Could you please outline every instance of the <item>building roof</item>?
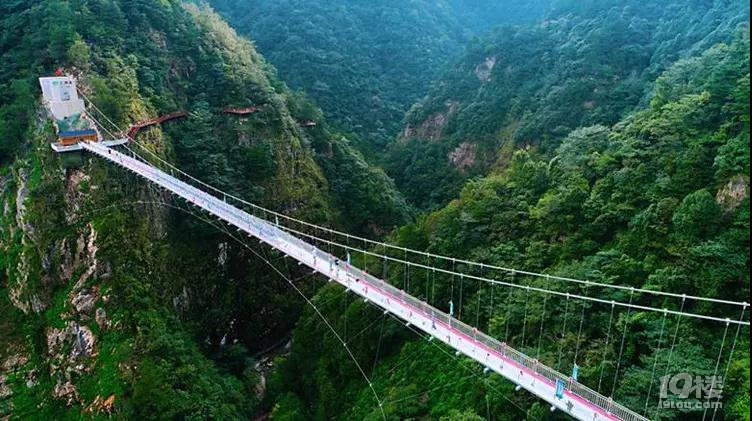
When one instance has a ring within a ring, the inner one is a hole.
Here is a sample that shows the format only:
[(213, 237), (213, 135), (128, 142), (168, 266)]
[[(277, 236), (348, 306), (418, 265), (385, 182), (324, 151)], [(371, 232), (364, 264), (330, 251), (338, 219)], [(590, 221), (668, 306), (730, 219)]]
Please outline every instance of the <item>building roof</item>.
[(80, 136), (95, 135), (96, 131), (92, 129), (86, 129), (84, 130), (75, 130), (63, 131), (59, 132), (58, 136), (61, 137), (73, 137)]

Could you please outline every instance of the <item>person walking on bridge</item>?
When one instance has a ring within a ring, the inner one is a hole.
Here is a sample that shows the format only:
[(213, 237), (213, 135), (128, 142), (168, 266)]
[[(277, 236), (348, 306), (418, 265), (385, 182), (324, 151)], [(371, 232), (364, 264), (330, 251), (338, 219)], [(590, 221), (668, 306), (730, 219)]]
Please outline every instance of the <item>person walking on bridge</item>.
[(449, 302), (449, 316), (448, 321), (450, 328), (451, 326), (451, 322), (453, 317), (454, 311), (454, 307), (453, 302), (451, 299)]

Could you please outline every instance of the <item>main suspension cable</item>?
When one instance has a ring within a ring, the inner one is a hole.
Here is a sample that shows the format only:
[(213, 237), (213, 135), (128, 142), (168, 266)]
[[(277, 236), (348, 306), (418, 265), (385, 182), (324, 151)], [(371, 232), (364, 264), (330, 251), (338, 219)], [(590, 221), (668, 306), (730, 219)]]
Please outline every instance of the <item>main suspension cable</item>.
[[(517, 273), (529, 276), (578, 284), (595, 286), (609, 289), (630, 290), (634, 287), (611, 284), (541, 273), (482, 263), (412, 249), (353, 235), (304, 221), (254, 204), (202, 181), (181, 170), (126, 134), (126, 138), (165, 165), (193, 181), (225, 197), (269, 213), (274, 216), (314, 228), (325, 230), (333, 235), (343, 236), (347, 239), (356, 239), (374, 245), (380, 245), (407, 253), (415, 254), (472, 266), (477, 266), (509, 273)], [(748, 303), (715, 298), (703, 297), (650, 289), (634, 288), (635, 292), (654, 295), (731, 305), (742, 306), (748, 305)], [(79, 90), (80, 95), (111, 125), (119, 132), (125, 132), (105, 114), (87, 97)], [(106, 130), (112, 137), (116, 137), (111, 131)], [(100, 126), (104, 128), (102, 124), (97, 122)], [(89, 117), (96, 121), (90, 114)]]
[[(528, 289), (531, 291), (566, 297), (609, 305), (613, 302), (616, 306), (638, 310), (654, 312), (661, 312), (666, 311), (671, 314), (717, 322), (726, 323), (726, 318), (705, 315), (661, 308), (599, 298), (566, 292), (545, 289), (545, 288), (516, 284), (504, 281), (486, 278), (470, 274), (460, 273), (447, 269), (432, 267), (428, 267), (421, 263), (411, 263), (412, 266), (423, 269), (429, 269), (452, 276), (458, 276), (493, 284), (507, 286), (519, 289)], [(369, 255), (382, 258), (386, 261), (392, 261), (398, 263), (404, 263), (401, 259), (394, 257), (379, 254), (373, 251), (365, 251), (349, 246), (344, 245), (337, 243), (332, 243), (336, 246), (360, 252), (364, 252)], [(319, 238), (307, 233), (303, 232), (281, 225), (278, 227), (282, 230), (295, 235), (323, 242), (329, 242), (330, 240)], [(731, 324), (740, 324), (746, 326), (750, 325), (750, 321), (738, 321), (732, 320)], [(585, 285), (585, 291), (589, 286), (595, 284)], [(636, 294), (640, 289), (634, 288)]]

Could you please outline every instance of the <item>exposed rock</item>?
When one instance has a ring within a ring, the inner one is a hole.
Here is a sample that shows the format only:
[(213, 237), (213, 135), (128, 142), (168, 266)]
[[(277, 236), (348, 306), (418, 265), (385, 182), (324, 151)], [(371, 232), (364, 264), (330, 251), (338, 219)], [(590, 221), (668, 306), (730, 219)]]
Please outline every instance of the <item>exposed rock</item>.
[(75, 336), (74, 345), (70, 355), (70, 359), (75, 359), (93, 356), (94, 352), (95, 338), (90, 328), (85, 326), (81, 326), (74, 322), (72, 332)]
[(24, 355), (20, 354), (15, 354), (10, 356), (4, 361), (0, 367), (3, 372), (9, 372), (14, 370), (28, 362), (28, 358)]
[(53, 328), (48, 328), (46, 335), (46, 339), (48, 354), (52, 356), (59, 354), (62, 350), (62, 347), (68, 335), (68, 330), (66, 329)]
[[(3, 219), (8, 218), (10, 214), (11, 210), (9, 195), (5, 194), (8, 186), (10, 177), (4, 177), (0, 175), (0, 199), (2, 202), (2, 213), (1, 215)], [(8, 246), (4, 244), (2, 238), (4, 237), (3, 233), (7, 230), (11, 234), (6, 236), (12, 239), (14, 230), (13, 224), (7, 224), (7, 226), (0, 225), (0, 250)]]
[(54, 250), (54, 244), (49, 251), (43, 256), (42, 257), (41, 265), (44, 272), (48, 272), (51, 270), (52, 266), (52, 254)]
[(105, 411), (108, 415), (111, 414), (114, 407), (115, 401), (115, 395), (111, 394), (108, 398), (103, 399), (98, 394), (92, 403), (86, 410), (90, 414), (98, 414)]
[(90, 179), (89, 175), (81, 170), (77, 169), (69, 169), (66, 174), (66, 182), (65, 197), (67, 206), (65, 214), (67, 222), (72, 223), (80, 216), (81, 210), (81, 205), (82, 187), (83, 183), (89, 183)]
[(740, 205), (743, 200), (749, 196), (749, 176), (740, 174), (733, 177), (719, 190), (716, 196), (716, 202), (727, 212), (735, 210)]
[(267, 387), (267, 382), (266, 377), (263, 372), (259, 374), (259, 378), (257, 383), (254, 388), (255, 394), (258, 399), (263, 399), (266, 393)]
[[(16, 204), (15, 225), (22, 231), (21, 242), (21, 250), (24, 250), (20, 254), (15, 268), (15, 272), (11, 278), (14, 282), (8, 282), (8, 297), (13, 305), (20, 310), (25, 313), (33, 311), (38, 313), (44, 309), (44, 305), (39, 298), (30, 296), (28, 289), (28, 280), (30, 272), (29, 255), (29, 240), (33, 241), (35, 235), (33, 226), (26, 222), (26, 202), (29, 192), (27, 183), (28, 179), (26, 170), (20, 167), (15, 176), (17, 186), (16, 195)], [(8, 270), (9, 274), (13, 270), (9, 268)], [(11, 232), (15, 231), (11, 226)]]
[(488, 82), (491, 81), (491, 77), (492, 71), (495, 66), (497, 60), (494, 56), (485, 58), (483, 63), (478, 64), (475, 68), (474, 72), (478, 79), (484, 82)]
[(73, 272), (74, 268), (73, 259), (73, 255), (68, 244), (68, 239), (64, 238), (60, 244), (58, 251), (61, 258), (61, 262), (59, 270), (61, 280), (65, 282), (69, 281), (72, 277)]
[(111, 269), (108, 264), (100, 269), (100, 264), (96, 257), (98, 249), (96, 245), (97, 233), (91, 224), (88, 224), (86, 232), (78, 235), (76, 239), (75, 254), (73, 252), (66, 238), (60, 244), (57, 251), (61, 257), (61, 262), (59, 270), (61, 281), (68, 282), (72, 279), (73, 275), (77, 268), (85, 267), (85, 270), (79, 278), (73, 290), (82, 288), (86, 282), (92, 275), (101, 273), (109, 276)]
[(176, 311), (181, 313), (185, 312), (188, 308), (190, 303), (187, 289), (183, 286), (182, 292), (177, 296), (172, 298), (173, 305)]
[(76, 310), (80, 314), (89, 314), (93, 309), (96, 302), (99, 297), (98, 287), (94, 286), (89, 290), (83, 290), (78, 293), (71, 301)]
[(475, 164), (477, 152), (477, 145), (471, 142), (465, 141), (449, 153), (448, 156), (449, 161), (458, 169), (462, 170)]
[(403, 132), (401, 138), (403, 139), (416, 138), (434, 141), (440, 139), (444, 128), (449, 119), (457, 110), (459, 105), (457, 102), (450, 101), (446, 103), (447, 109), (445, 112), (435, 113), (430, 116), (417, 127), (408, 126)]
[(33, 236), (33, 227), (29, 224), (25, 224), (26, 208), (26, 204), (25, 202), (29, 193), (27, 182), (27, 175), (24, 168), (20, 168), (18, 171), (17, 181), (16, 202), (16, 222), (17, 226), (22, 228), (28, 235)]
[(12, 395), (12, 391), (10, 387), (6, 384), (8, 378), (4, 375), (0, 375), (0, 399), (4, 400), (11, 395)]
[[(13, 390), (9, 383), (9, 374), (16, 373), (15, 379), (17, 379), (21, 376), (17, 372), (22, 366), (28, 362), (28, 357), (21, 354), (14, 354), (5, 359), (0, 366), (0, 402), (6, 402), (6, 410), (8, 409), (12, 410), (12, 401), (10, 398), (13, 394)], [(2, 415), (0, 415), (0, 419), (2, 419)]]
[(67, 360), (72, 361), (86, 357), (90, 357), (94, 355), (95, 338), (90, 328), (80, 325), (74, 321), (69, 321), (67, 327), (63, 329), (53, 328), (47, 329), (47, 346), (49, 355), (55, 360), (62, 360), (62, 352), (65, 344), (68, 343), (73, 346)]
[(78, 266), (81, 262), (86, 261), (86, 271), (81, 276), (75, 286), (74, 289), (82, 288), (85, 283), (97, 270), (98, 263), (96, 256), (98, 249), (96, 245), (97, 233), (90, 222), (87, 226), (89, 232), (84, 245), (80, 243), (83, 237), (79, 237), (79, 242), (77, 246), (78, 253), (74, 262), (74, 266)]
[(25, 378), (26, 380), (25, 384), (27, 388), (31, 388), (37, 385), (38, 384), (37, 373), (36, 369), (33, 369), (28, 372), (27, 371)]
[(104, 329), (108, 327), (109, 327), (109, 323), (105, 309), (101, 307), (100, 307), (96, 309), (95, 314), (95, 321), (99, 327), (100, 329)]
[[(29, 301), (27, 288), (28, 284), (29, 268), (27, 256), (26, 252), (22, 252), (19, 257), (19, 260), (15, 269), (16, 280), (12, 283), (8, 282), (8, 296), (13, 305), (24, 313), (28, 313), (31, 307)], [(22, 246), (26, 245), (26, 238), (24, 235), (21, 239)], [(25, 247), (21, 249), (26, 251)]]
[(37, 294), (33, 294), (30, 298), (30, 302), (32, 311), (37, 314), (40, 314), (46, 307), (45, 303), (41, 300)]
[(74, 384), (69, 380), (64, 383), (61, 382), (61, 379), (58, 379), (57, 383), (54, 388), (52, 393), (54, 398), (59, 399), (64, 399), (67, 405), (73, 404), (73, 402), (78, 400), (78, 392)]

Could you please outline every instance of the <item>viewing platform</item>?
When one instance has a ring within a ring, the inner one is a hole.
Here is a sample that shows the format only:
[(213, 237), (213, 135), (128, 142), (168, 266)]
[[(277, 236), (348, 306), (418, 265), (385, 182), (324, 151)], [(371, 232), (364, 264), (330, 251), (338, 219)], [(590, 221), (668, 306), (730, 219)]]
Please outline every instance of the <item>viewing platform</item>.
[[(58, 153), (75, 152), (85, 150), (80, 142), (68, 145), (58, 142), (50, 145), (53, 150)], [(125, 138), (120, 138), (122, 139), (106, 140), (100, 142), (103, 146), (112, 147), (122, 145), (128, 143), (129, 139)]]

